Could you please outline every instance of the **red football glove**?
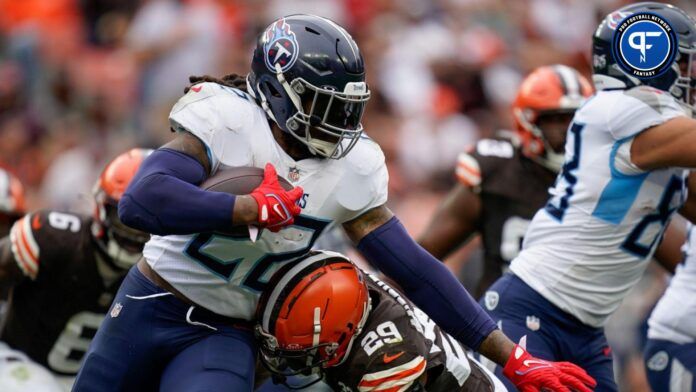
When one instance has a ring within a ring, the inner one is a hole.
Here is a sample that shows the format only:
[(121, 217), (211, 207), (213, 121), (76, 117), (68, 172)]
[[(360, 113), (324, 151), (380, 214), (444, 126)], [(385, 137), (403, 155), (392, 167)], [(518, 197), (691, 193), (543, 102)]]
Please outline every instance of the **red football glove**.
[(561, 391), (566, 392), (574, 391), (585, 392), (591, 392), (596, 385), (596, 381), (581, 368), (569, 362), (553, 362), (535, 358), (520, 346), (516, 345), (503, 370), (503, 374), (517, 387), (520, 392), (552, 391), (557, 392)]
[(295, 216), (301, 213), (301, 209), (296, 203), (303, 194), (303, 189), (298, 186), (289, 191), (284, 190), (278, 181), (278, 177), (273, 164), (267, 163), (264, 169), (264, 178), (261, 184), (251, 192), (250, 196), (254, 198), (258, 205), (258, 221), (261, 226), (267, 228), (273, 232), (277, 232), (285, 226), (293, 224)]

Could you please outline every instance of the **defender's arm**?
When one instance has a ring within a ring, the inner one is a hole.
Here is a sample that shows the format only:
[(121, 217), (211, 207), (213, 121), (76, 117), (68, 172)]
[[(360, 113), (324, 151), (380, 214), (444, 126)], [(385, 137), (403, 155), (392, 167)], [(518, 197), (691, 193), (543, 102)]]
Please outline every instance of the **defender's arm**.
[(458, 184), (450, 192), (431, 220), (427, 229), (417, 242), (435, 257), (441, 260), (445, 258), (460, 245), (470, 239), (471, 235), (477, 231), (481, 212), (481, 199), (471, 188), (462, 184)]

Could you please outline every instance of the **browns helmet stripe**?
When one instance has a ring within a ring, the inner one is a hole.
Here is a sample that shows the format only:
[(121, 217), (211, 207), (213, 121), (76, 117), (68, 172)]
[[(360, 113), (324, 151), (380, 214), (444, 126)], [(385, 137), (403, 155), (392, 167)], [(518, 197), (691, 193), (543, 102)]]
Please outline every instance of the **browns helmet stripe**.
[(564, 95), (576, 95), (580, 94), (580, 82), (578, 77), (577, 72), (565, 66), (555, 65), (557, 66), (553, 66), (554, 71), (558, 76), (564, 91)]
[(346, 257), (338, 253), (328, 251), (312, 252), (293, 261), (277, 272), (269, 283), (269, 287), (274, 287), (267, 296), (262, 296), (259, 302), (259, 310), (264, 310), (261, 316), (262, 328), (271, 334), (275, 334), (275, 326), (269, 320), (276, 319), (281, 310), (281, 307), (274, 308), (273, 304), (280, 300), (284, 301), (285, 298), (298, 282), (306, 277), (306, 270), (309, 268), (313, 270), (318, 268), (317, 261), (323, 260), (327, 261), (324, 265), (340, 262), (350, 262)]

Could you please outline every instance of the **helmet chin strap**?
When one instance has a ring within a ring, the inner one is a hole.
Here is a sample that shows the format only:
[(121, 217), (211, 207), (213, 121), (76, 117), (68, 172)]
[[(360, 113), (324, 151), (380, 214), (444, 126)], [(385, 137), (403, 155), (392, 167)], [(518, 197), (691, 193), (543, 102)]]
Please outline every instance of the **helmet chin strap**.
[(314, 138), (309, 137), (308, 146), (310, 150), (313, 154), (317, 155), (317, 151), (320, 155), (327, 156), (332, 156), (336, 148), (336, 144), (325, 141), (320, 139)]

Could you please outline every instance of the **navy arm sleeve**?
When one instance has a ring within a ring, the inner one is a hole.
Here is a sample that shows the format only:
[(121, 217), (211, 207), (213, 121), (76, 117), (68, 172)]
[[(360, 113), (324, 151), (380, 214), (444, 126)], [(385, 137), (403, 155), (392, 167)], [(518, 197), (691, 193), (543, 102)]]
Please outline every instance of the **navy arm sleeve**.
[(207, 177), (204, 167), (194, 158), (184, 153), (166, 148), (160, 148), (148, 156), (144, 161), (119, 202), (118, 211), (121, 221), (131, 227), (157, 235), (186, 234), (227, 229), (232, 225), (232, 215), (236, 196), (229, 194), (204, 190), (198, 187)]
[(388, 222), (366, 235), (358, 244), (358, 248), (370, 263), (391, 278), (403, 288), (407, 296), (445, 331), (476, 351), (485, 338), (498, 327), (495, 323), (470, 295), (446, 267), (416, 243), (410, 236), (396, 217), (392, 217)]

